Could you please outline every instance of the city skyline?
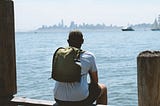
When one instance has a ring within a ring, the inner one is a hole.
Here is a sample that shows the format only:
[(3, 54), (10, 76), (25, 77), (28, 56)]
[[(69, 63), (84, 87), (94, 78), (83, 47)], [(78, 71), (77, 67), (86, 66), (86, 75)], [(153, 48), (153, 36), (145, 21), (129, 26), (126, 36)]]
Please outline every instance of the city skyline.
[[(39, 27), (35, 30), (33, 30), (31, 31), (38, 32), (48, 32), (61, 31), (74, 30), (72, 29), (77, 30), (81, 30), (86, 31), (84, 30), (89, 31), (89, 30), (104, 31), (113, 31), (120, 30), (124, 27), (128, 27), (126, 26), (118, 26), (114, 25), (110, 24), (112, 25), (107, 25), (103, 23), (101, 24), (97, 23), (99, 24), (92, 24), (84, 23), (78, 24), (73, 21), (71, 21), (69, 25), (66, 25), (64, 21), (63, 22), (63, 18), (59, 23), (51, 25), (47, 26), (49, 25), (43, 25)], [(142, 23), (141, 24), (137, 24), (133, 25), (131, 24), (127, 25), (130, 26), (137, 30), (151, 30), (151, 29), (153, 25), (149, 23)]]
[[(108, 27), (112, 27), (112, 23), (111, 25), (107, 25), (103, 23), (91, 24), (85, 23), (85, 22), (78, 24), (74, 21), (72, 20), (69, 25), (65, 24), (64, 20), (62, 19), (59, 23), (51, 25), (41, 25), (41, 28), (47, 28), (51, 27), (55, 28), (53, 27), (58, 28), (67, 28), (72, 27), (73, 28), (80, 27), (91, 26), (89, 27), (95, 26), (99, 26)], [(114, 26), (119, 27), (121, 26), (116, 26), (116, 25)]]
[(14, 0), (15, 8), (15, 21), (16, 31), (25, 31), (32, 30), (36, 29), (41, 26), (44, 25), (51, 26), (49, 25), (57, 24), (62, 18), (67, 26), (68, 25), (69, 25), (72, 20), (76, 23), (79, 24), (83, 23), (94, 24), (94, 25), (103, 23), (107, 25), (125, 26), (129, 23), (130, 24), (153, 23), (155, 18), (156, 17), (157, 17), (160, 12), (160, 5), (159, 7), (160, 1), (158, 0), (154, 0), (150, 1), (146, 0), (133, 0), (135, 1), (127, 0), (118, 1), (116, 0), (83, 0), (79, 1), (71, 0), (53, 0), (55, 1), (47, 0), (40, 0), (36, 1), (26, 0)]

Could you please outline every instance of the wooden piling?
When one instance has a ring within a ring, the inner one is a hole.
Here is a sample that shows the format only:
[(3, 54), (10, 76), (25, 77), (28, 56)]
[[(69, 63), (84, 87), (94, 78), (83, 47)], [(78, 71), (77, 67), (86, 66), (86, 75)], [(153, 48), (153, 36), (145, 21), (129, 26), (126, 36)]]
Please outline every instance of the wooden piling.
[(138, 85), (138, 102), (139, 106), (160, 106), (160, 51), (145, 51), (141, 53), (140, 53), (137, 58), (137, 63)]
[(17, 92), (16, 81), (16, 65), (15, 48), (15, 37), (14, 20), (14, 8), (13, 1), (11, 0), (0, 0), (0, 106), (14, 106), (10, 104), (10, 101), (15, 93)]

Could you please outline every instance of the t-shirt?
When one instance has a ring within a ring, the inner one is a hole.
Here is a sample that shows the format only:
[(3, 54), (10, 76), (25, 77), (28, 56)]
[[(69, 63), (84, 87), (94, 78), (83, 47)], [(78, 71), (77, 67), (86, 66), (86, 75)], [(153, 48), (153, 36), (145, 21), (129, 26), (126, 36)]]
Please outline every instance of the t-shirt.
[(81, 80), (80, 82), (68, 83), (64, 82), (60, 82), (56, 81), (54, 91), (54, 98), (59, 99), (57, 100), (68, 101), (79, 101), (83, 100), (87, 98), (89, 94), (88, 83), (87, 78), (89, 71), (89, 70), (93, 72), (94, 70), (96, 73), (97, 69), (95, 61), (95, 59), (94, 55), (90, 52), (85, 51), (85, 52), (80, 55), (81, 67)]

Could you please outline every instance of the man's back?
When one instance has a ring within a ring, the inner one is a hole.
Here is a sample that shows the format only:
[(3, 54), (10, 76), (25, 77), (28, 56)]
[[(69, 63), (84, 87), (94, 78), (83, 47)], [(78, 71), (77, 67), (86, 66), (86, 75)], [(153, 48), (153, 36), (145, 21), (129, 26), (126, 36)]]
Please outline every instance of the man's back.
[(55, 98), (59, 100), (70, 101), (79, 101), (84, 99), (87, 98), (87, 97), (89, 93), (88, 88), (88, 84), (87, 77), (89, 70), (92, 70), (97, 71), (97, 68), (95, 64), (95, 59), (92, 53), (88, 52), (85, 52), (80, 55), (81, 67), (81, 80), (80, 82), (68, 83), (60, 82), (56, 81), (54, 92), (54, 94)]

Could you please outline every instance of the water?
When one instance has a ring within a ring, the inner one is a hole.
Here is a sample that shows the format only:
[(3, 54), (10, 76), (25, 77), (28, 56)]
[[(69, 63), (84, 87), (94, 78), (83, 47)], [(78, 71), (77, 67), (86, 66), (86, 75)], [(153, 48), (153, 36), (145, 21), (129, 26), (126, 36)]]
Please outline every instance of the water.
[[(108, 31), (99, 32), (93, 31), (87, 32), (83, 32), (85, 41), (82, 47), (82, 49), (90, 51), (94, 53), (96, 57), (96, 61), (99, 72), (99, 82), (103, 83), (107, 86), (108, 90), (108, 97), (109, 105), (122, 106), (138, 106), (137, 87), (137, 57), (140, 52), (147, 50), (160, 50), (159, 46), (160, 46), (159, 38), (160, 32), (144, 31), (123, 32), (121, 31)], [(25, 33), (16, 33), (16, 51), (17, 73), (17, 77), (18, 91), (17, 95), (20, 96), (29, 98), (38, 99), (53, 100), (53, 95), (54, 81), (48, 79), (51, 73), (51, 69), (52, 57), (53, 53), (58, 47), (67, 45), (67, 40), (68, 32), (56, 32), (36, 33), (29, 32)]]

